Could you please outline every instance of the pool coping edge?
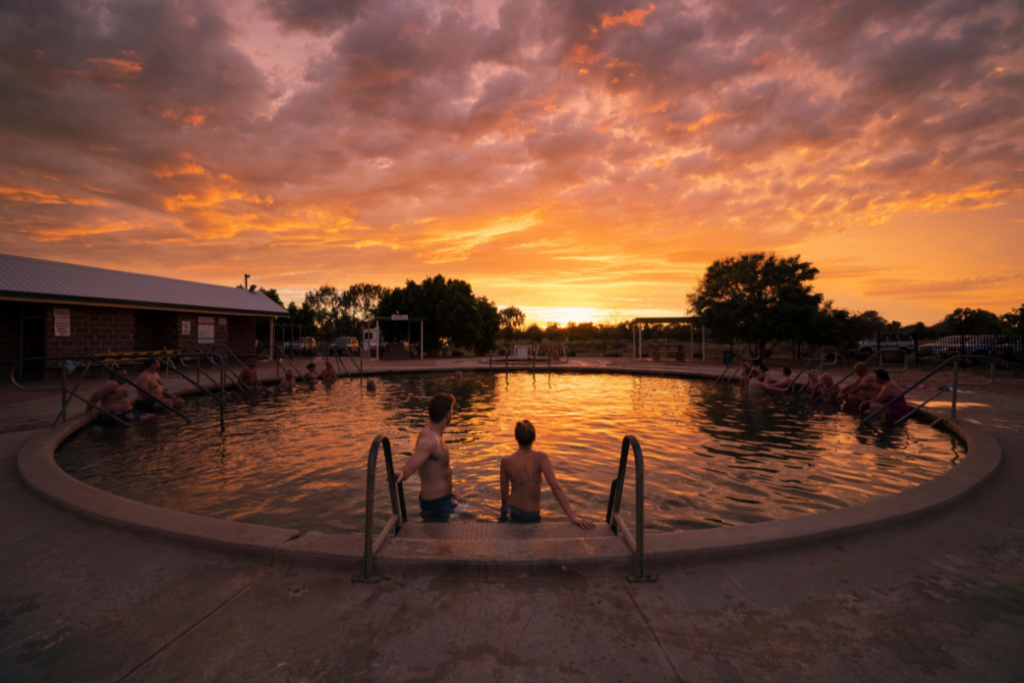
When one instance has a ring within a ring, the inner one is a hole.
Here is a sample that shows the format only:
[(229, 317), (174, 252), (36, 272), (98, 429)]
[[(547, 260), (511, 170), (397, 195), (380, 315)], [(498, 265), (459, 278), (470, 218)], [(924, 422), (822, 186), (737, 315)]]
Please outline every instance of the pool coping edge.
[[(263, 560), (334, 565), (361, 562), (364, 537), (358, 534), (327, 534), (264, 526), (197, 515), (130, 500), (102, 490), (75, 479), (58, 466), (53, 456), (60, 443), (92, 420), (83, 416), (33, 436), (18, 454), (18, 474), (28, 488), (41, 497), (77, 515), (117, 528), (155, 536), (182, 545), (258, 558)], [(953, 469), (913, 488), (844, 508), (761, 523), (702, 530), (645, 534), (645, 561), (716, 559), (812, 543), (889, 526), (948, 507), (979, 489), (998, 472), (1003, 454), (996, 440), (978, 425), (945, 418), (943, 425), (967, 443), (967, 454)], [(515, 554), (488, 541), (445, 541), (425, 539), (404, 539), (399, 536), (388, 540), (375, 560), (382, 566), (439, 565), (510, 567), (554, 565), (627, 565), (633, 558), (622, 538), (536, 539), (517, 542)], [(922, 410), (918, 412), (925, 418), (939, 419)]]

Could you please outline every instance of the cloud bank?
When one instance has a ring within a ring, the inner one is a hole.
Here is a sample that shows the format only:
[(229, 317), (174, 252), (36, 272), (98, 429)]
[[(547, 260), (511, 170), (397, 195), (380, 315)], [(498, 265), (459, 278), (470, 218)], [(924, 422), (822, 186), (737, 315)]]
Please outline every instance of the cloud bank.
[[(6, 252), (235, 284), (244, 272), (293, 296), (320, 284), (368, 281), (396, 284), (440, 272), (467, 279), (498, 302), (530, 307), (622, 312), (683, 311), (685, 292), (710, 260), (749, 249), (775, 249), (814, 258), (839, 302), (923, 316), (948, 304), (1004, 307), (1018, 303), (1020, 267), (1005, 255), (1022, 252), (1020, 213), (1024, 175), (1024, 6), (1017, 2), (661, 2), (566, 0), (471, 2), (276, 0), (205, 2), (43, 0), (5, 3), (0, 12), (0, 249)], [(976, 216), (985, 216), (991, 250), (963, 248)], [(928, 282), (974, 282), (990, 277), (989, 288), (927, 289)], [(855, 276), (847, 268), (851, 254), (865, 264)], [(907, 258), (914, 245), (930, 258)]]

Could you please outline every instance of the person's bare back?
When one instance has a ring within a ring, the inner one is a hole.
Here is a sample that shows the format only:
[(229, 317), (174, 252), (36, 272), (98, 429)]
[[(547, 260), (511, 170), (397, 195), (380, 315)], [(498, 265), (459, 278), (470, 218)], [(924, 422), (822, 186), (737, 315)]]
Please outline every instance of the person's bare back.
[(446, 519), (456, 509), (458, 502), (452, 491), (452, 473), (450, 463), (450, 452), (444, 440), (444, 431), (450, 423), (455, 402), (454, 397), (448, 394), (437, 394), (431, 400), (429, 406), (430, 423), (419, 432), (413, 454), (402, 469), (395, 474), (398, 484), (407, 479), (415, 472), (419, 472), (421, 482), (420, 503), (423, 519)]

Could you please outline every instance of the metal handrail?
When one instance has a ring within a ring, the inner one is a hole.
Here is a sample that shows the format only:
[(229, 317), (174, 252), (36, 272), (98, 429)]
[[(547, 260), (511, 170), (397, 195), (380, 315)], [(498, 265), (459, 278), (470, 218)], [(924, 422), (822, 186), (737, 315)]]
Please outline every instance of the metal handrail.
[[(656, 577), (644, 573), (644, 472), (642, 450), (637, 439), (631, 435), (627, 435), (623, 438), (617, 478), (611, 484), (606, 521), (617, 536), (621, 529), (624, 538), (635, 555), (634, 573), (626, 578), (633, 583), (643, 583), (656, 581)], [(620, 514), (622, 494), (624, 488), (627, 462), (630, 448), (633, 452), (636, 475), (636, 538), (631, 534)]]
[[(734, 355), (723, 371), (716, 380), (716, 383), (722, 381), (728, 371), (737, 360), (741, 360), (741, 365), (746, 359), (742, 356), (749, 350), (751, 345), (747, 344), (739, 354)], [(731, 381), (739, 370), (738, 367), (726, 381)]]
[[(866, 364), (877, 356), (879, 356), (879, 368), (883, 368), (883, 361), (882, 354), (896, 352), (903, 353), (904, 357), (904, 365), (902, 369), (898, 370), (893, 370), (890, 372), (899, 373), (908, 371), (910, 354), (906, 349), (880, 349), (869, 356), (862, 362)], [(854, 369), (842, 378), (834, 383), (829, 389), (822, 393), (818, 400), (824, 400), (833, 390), (837, 388), (854, 374), (856, 370)]]
[[(191, 349), (188, 354), (182, 353), (178, 355), (183, 367), (187, 369), (188, 365), (185, 359), (190, 356), (200, 356), (214, 360), (220, 371), (220, 382), (201, 369), (198, 360), (196, 364), (197, 379), (193, 381), (170, 363), (166, 364), (184, 379), (200, 389), (220, 403), (220, 417), (221, 433), (223, 434), (225, 430), (226, 375), (226, 363), (224, 358), (219, 354), (198, 349)], [(199, 378), (200, 373), (209, 379), (215, 386), (219, 386), (220, 396), (214, 394), (201, 385)], [(159, 356), (157, 360), (163, 360)]]
[[(386, 435), (380, 434), (373, 441), (369, 449), (367, 471), (367, 484), (365, 522), (364, 560), (362, 574), (353, 577), (352, 581), (356, 583), (378, 583), (382, 578), (373, 573), (373, 559), (382, 546), (390, 531), (394, 529), (396, 537), (407, 518), (403, 485), (395, 479), (390, 440)], [(374, 540), (373, 531), (373, 518), (378, 450), (383, 445), (385, 465), (392, 510), (392, 515), (378, 536)]]
[(275, 350), (279, 351), (280, 357), (275, 359), (277, 364), (276, 368), (279, 374), (281, 364), (281, 356), (290, 365), (298, 378), (302, 377), (301, 371), (295, 366), (290, 357), (280, 345), (275, 345)]
[[(360, 363), (357, 367), (349, 349), (344, 349), (347, 353), (344, 355), (339, 352), (335, 353), (336, 364), (345, 371), (347, 377), (352, 378), (357, 370), (359, 378), (362, 379), (363, 375), (362, 362), (362, 357), (360, 352)], [(350, 374), (344, 361), (345, 356), (351, 360), (353, 367), (353, 372)], [(330, 350), (328, 353), (328, 358), (330, 358)]]
[[(213, 352), (221, 350), (225, 351), (244, 368), (246, 367), (246, 363), (239, 358), (231, 349), (226, 346), (221, 345), (213, 348)], [(242, 384), (240, 375), (231, 371), (236, 378), (235, 384), (237, 388)], [(259, 381), (257, 377), (254, 377), (254, 379), (261, 390), (268, 391), (266, 387)]]
[[(77, 398), (87, 404), (100, 410), (105, 414), (123, 425), (128, 424), (77, 394), (77, 389), (81, 382), (82, 376), (76, 383), (75, 388), (67, 396), (67, 378), (66, 361), (89, 361), (86, 367), (87, 371), (94, 362), (109, 372), (116, 372), (115, 367), (107, 364), (102, 358), (95, 356), (60, 356), (58, 357), (36, 357), (21, 359), (14, 364), (11, 371), (11, 381), (14, 386), (23, 391), (30, 392), (46, 392), (51, 390), (43, 389), (31, 389), (18, 384), (15, 378), (15, 371), (24, 363), (32, 361), (55, 361), (60, 363), (62, 367), (62, 408), (50, 429), (63, 417), (66, 421), (66, 412), (72, 398)], [(187, 417), (160, 399), (153, 396), (125, 376), (125, 382), (135, 388), (141, 394), (145, 394), (185, 420), (187, 425), (192, 422)]]
[[(993, 357), (985, 355), (960, 354), (948, 358), (923, 377), (881, 407), (870, 413), (862, 419), (862, 423), (867, 421), (907, 394), (947, 365), (953, 362), (953, 383), (949, 386), (940, 388), (938, 392), (896, 420), (893, 424), (898, 424), (904, 421), (940, 395), (951, 389), (953, 396), (951, 404), (951, 418), (956, 419), (957, 392), (958, 386), (989, 386), (995, 382), (995, 363)], [(985, 360), (989, 362), (990, 372), (990, 379), (986, 382), (959, 382), (959, 359)]]
[(790, 383), (786, 391), (791, 391), (799, 378), (807, 368), (814, 360), (817, 355), (826, 351), (832, 350), (834, 359), (831, 363), (828, 363), (824, 354), (823, 355), (816, 372), (820, 372), (825, 365), (835, 365), (838, 363), (839, 351), (836, 347), (830, 346), (822, 346), (815, 351)]

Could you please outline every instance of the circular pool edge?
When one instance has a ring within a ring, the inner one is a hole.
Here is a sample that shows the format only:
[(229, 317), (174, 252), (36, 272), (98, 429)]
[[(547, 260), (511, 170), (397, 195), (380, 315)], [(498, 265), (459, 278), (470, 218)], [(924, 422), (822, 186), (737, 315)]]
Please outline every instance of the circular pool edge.
[[(83, 416), (33, 437), (18, 453), (18, 472), (25, 485), (36, 494), (76, 514), (111, 526), (193, 547), (255, 557), (272, 562), (281, 561), (350, 566), (363, 559), (364, 537), (360, 534), (328, 534), (265, 526), (201, 516), (126, 499), (77, 480), (58, 466), (53, 455), (61, 443), (92, 420)], [(974, 492), (995, 475), (1002, 462), (1002, 451), (995, 439), (977, 425), (944, 418), (943, 425), (967, 443), (967, 454), (954, 468), (919, 486), (852, 506), (780, 520), (702, 530), (645, 534), (645, 560), (701, 560), (744, 555), (814, 542), (887, 526), (945, 508)], [(535, 539), (510, 543), (389, 538), (375, 560), (379, 564), (522, 566), (605, 564), (627, 566), (633, 555), (622, 537), (579, 538), (572, 541)], [(603, 367), (605, 373), (647, 376), (652, 373)], [(656, 373), (663, 376), (686, 379), (687, 373)]]

